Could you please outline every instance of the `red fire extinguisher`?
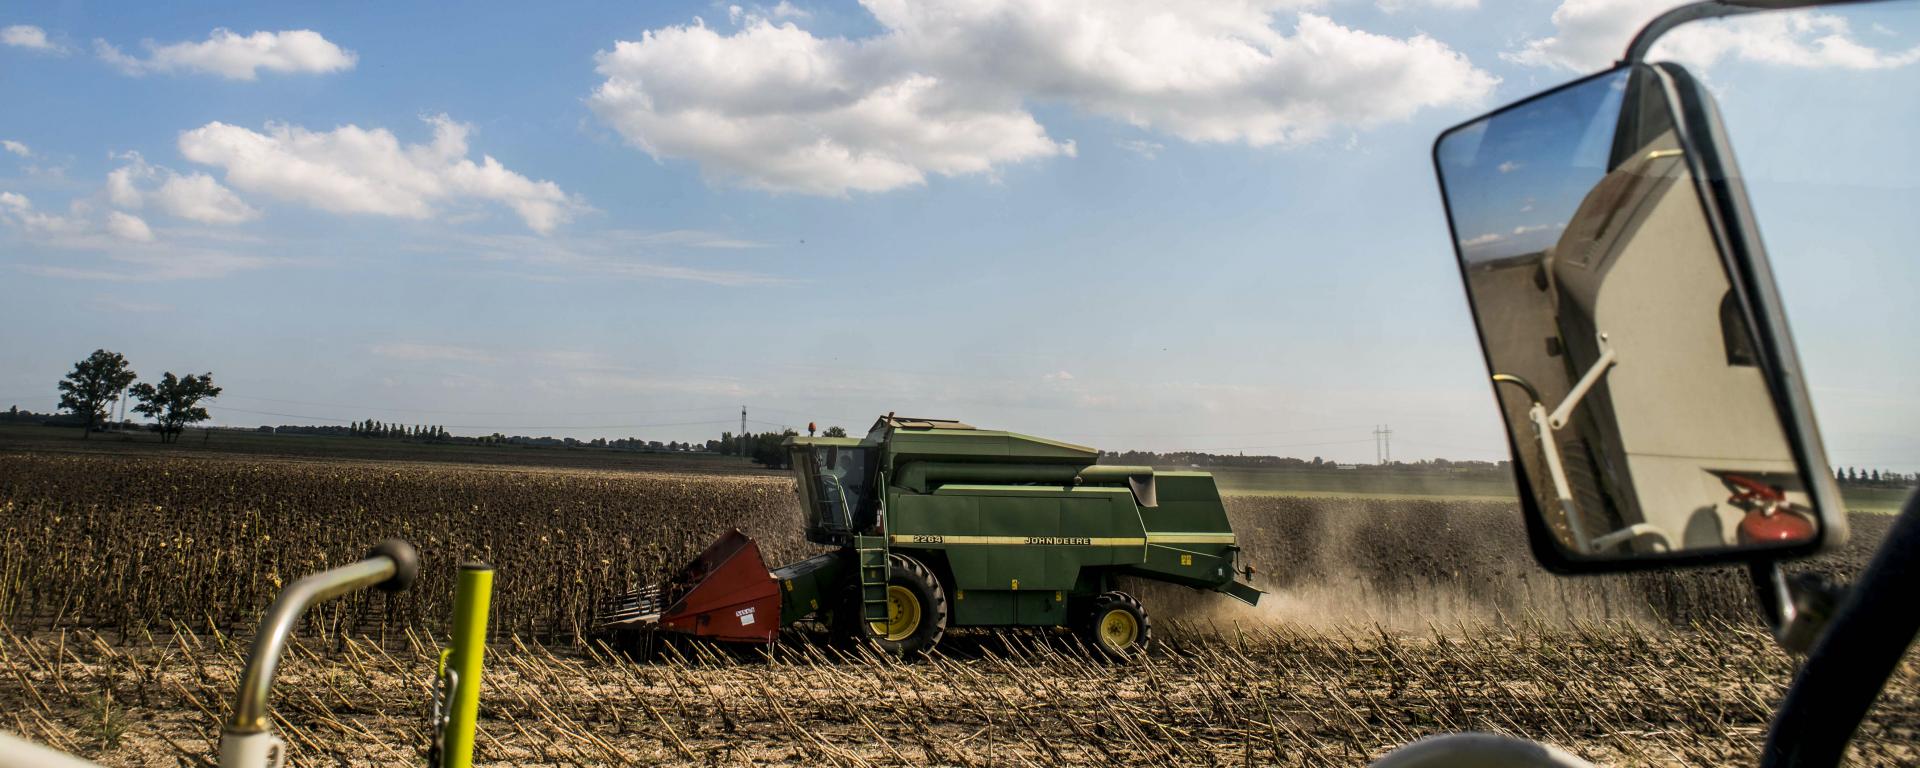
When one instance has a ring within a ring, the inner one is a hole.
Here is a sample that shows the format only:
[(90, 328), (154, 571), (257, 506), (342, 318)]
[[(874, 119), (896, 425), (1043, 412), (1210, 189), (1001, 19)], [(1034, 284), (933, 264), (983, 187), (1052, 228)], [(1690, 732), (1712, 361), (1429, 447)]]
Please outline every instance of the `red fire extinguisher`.
[(1816, 532), (1814, 521), (1810, 513), (1789, 501), (1783, 489), (1739, 475), (1727, 474), (1722, 478), (1735, 490), (1728, 502), (1747, 511), (1737, 528), (1737, 542), (1742, 545), (1773, 543), (1787, 543), (1812, 540)]

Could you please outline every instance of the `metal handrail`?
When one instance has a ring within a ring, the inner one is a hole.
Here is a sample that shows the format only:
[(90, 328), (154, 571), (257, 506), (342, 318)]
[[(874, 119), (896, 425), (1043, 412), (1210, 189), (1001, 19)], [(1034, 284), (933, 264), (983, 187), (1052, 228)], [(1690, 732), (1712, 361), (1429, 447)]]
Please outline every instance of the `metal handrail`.
[(394, 591), (405, 589), (418, 571), (417, 555), (411, 546), (400, 540), (388, 540), (380, 544), (362, 561), (306, 576), (296, 581), (277, 598), (261, 622), (240, 681), (232, 709), (222, 730), (237, 735), (264, 733), (269, 729), (271, 689), (280, 659), (299, 618), (312, 606), (342, 595), (376, 585)]

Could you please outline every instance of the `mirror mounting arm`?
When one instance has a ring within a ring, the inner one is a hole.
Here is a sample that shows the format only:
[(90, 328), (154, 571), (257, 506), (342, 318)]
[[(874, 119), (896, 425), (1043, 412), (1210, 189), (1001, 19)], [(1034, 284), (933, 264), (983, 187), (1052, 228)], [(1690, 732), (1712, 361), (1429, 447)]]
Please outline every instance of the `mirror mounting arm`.
[(1826, 5), (1835, 5), (1862, 0), (1704, 0), (1675, 8), (1653, 19), (1638, 32), (1618, 64), (1624, 66), (1642, 63), (1658, 39), (1674, 28), (1694, 21), (1731, 16), (1760, 11), (1781, 10)]
[(1565, 427), (1573, 411), (1605, 373), (1618, 362), (1618, 355), (1608, 342), (1606, 333), (1598, 333), (1596, 338), (1601, 354), (1558, 406), (1549, 415), (1548, 422), (1554, 431)]
[(1807, 653), (1826, 626), (1836, 607), (1850, 590), (1847, 586), (1830, 584), (1817, 574), (1799, 574), (1789, 577), (1781, 570), (1778, 561), (1765, 560), (1749, 563), (1748, 573), (1763, 615), (1778, 645), (1790, 654), (1803, 655)]

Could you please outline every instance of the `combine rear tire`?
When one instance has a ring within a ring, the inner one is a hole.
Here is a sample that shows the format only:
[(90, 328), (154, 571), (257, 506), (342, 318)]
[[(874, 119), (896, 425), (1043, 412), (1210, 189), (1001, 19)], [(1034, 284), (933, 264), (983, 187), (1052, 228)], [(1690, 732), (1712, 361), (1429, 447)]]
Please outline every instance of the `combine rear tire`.
[(890, 555), (890, 576), (888, 584), (888, 621), (868, 623), (869, 636), (883, 649), (902, 658), (913, 658), (934, 648), (943, 637), (949, 620), (949, 605), (940, 582), (931, 571), (915, 559), (897, 553)]
[(1081, 620), (1078, 628), (1081, 638), (1096, 653), (1115, 660), (1125, 660), (1143, 653), (1151, 641), (1151, 623), (1145, 609), (1137, 599), (1126, 593), (1114, 591), (1101, 594), (1094, 599), (1088, 611)]

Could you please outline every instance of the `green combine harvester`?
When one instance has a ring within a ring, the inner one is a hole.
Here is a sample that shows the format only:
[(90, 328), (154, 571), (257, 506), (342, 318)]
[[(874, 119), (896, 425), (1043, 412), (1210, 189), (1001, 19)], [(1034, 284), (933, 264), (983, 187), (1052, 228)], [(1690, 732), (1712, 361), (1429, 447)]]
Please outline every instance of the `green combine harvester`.
[(1135, 597), (1117, 589), (1119, 577), (1128, 576), (1224, 593), (1252, 605), (1262, 592), (1237, 579), (1254, 571), (1237, 563), (1239, 548), (1211, 474), (1097, 464), (1096, 449), (937, 419), (896, 418), (883, 416), (864, 438), (795, 436), (786, 441), (806, 518), (806, 539), (834, 550), (769, 572), (755, 544), (737, 530), (726, 534), (672, 579), (618, 596), (603, 606), (596, 624), (601, 631), (651, 646), (663, 632), (729, 642), (772, 643), (781, 628), (803, 620), (818, 619), (842, 639), (870, 639), (891, 652), (910, 657), (934, 648), (950, 627), (1067, 626), (1103, 655), (1127, 657), (1146, 647), (1152, 637), (1148, 611)]

